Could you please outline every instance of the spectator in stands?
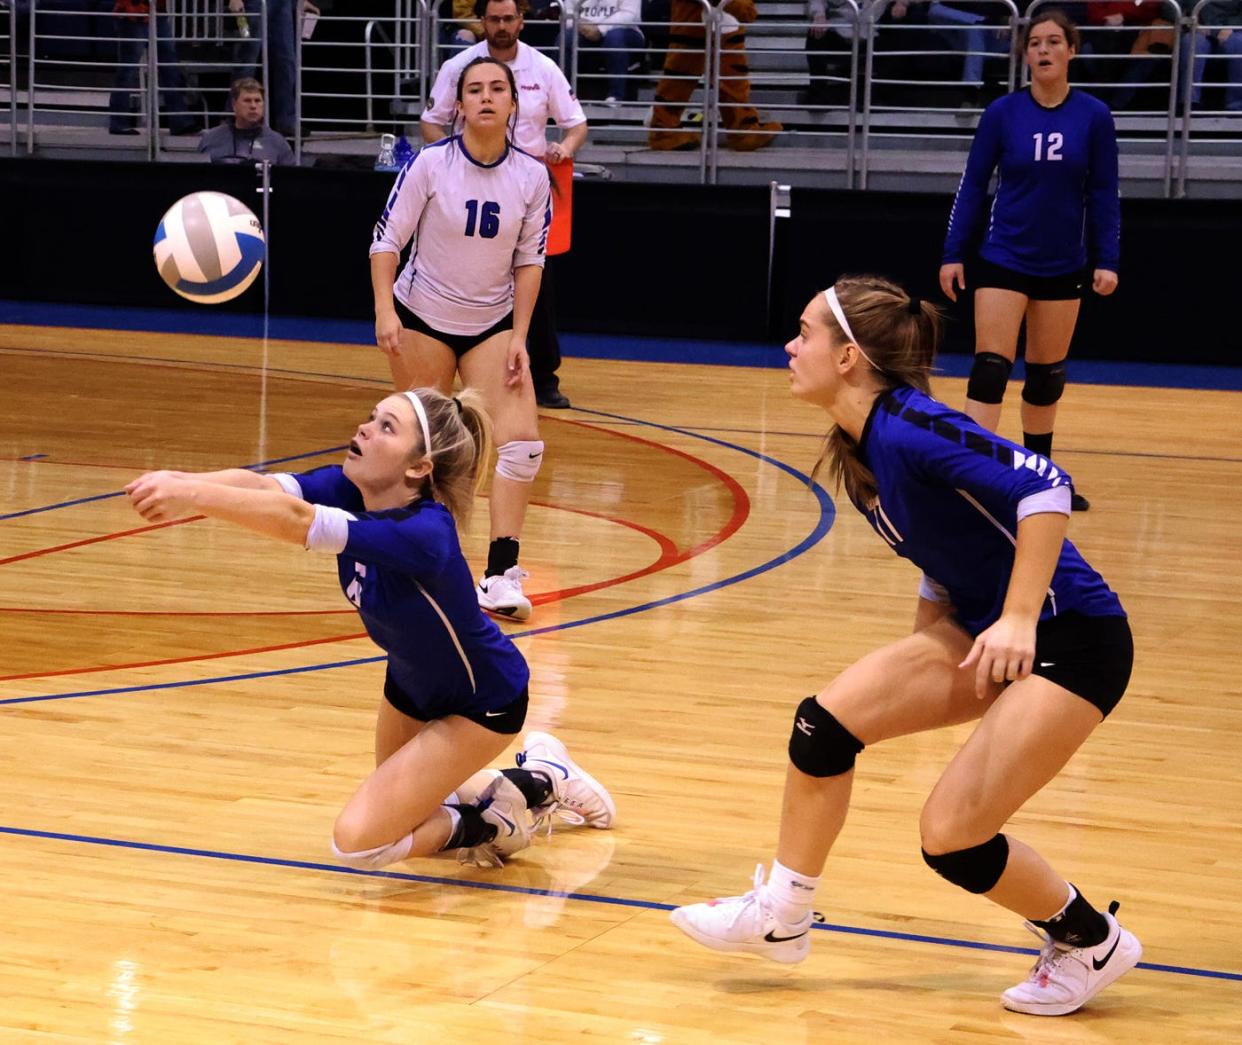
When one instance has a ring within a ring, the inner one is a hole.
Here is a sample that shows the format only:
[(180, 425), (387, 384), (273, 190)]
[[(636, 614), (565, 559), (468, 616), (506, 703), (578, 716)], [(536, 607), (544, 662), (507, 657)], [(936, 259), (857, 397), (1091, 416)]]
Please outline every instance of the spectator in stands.
[[(110, 102), (109, 130), (111, 134), (130, 135), (138, 133), (136, 114), (141, 108), (136, 90), (139, 82), (139, 69), (144, 60), (149, 39), (150, 0), (114, 0), (114, 35), (118, 38), (118, 67)], [(165, 0), (156, 0), (155, 26), (160, 110), (166, 115), (168, 128), (175, 135), (195, 134), (202, 128), (199, 122), (188, 112), (184, 81)]]
[(297, 62), (297, 35), (303, 14), (320, 15), (320, 9), (310, 0), (296, 0), (266, 0), (267, 26), (262, 25), (263, 0), (227, 0), (228, 10), (234, 15), (247, 17), (251, 36), (241, 56), (236, 78), (255, 77), (261, 55), (262, 33), (267, 35), (269, 69), (263, 71), (262, 78), (267, 87), (271, 106), (271, 126), (284, 138), (294, 138), (297, 132), (296, 96), (298, 75)]
[(456, 49), (471, 46), (484, 37), (482, 23), (475, 14), (475, 0), (447, 0), (441, 7), (448, 10), (450, 17), (441, 23), (441, 43)]
[[(456, 85), (465, 67), (476, 57), (489, 56), (503, 62), (513, 71), (520, 99), (513, 141), (522, 149), (554, 166), (571, 159), (587, 138), (588, 129), (584, 113), (561, 69), (549, 57), (518, 39), (524, 27), (526, 0), (477, 0), (476, 13), (481, 17), (485, 40), (462, 51), (441, 66), (419, 123), (424, 143), (431, 144), (449, 134), (455, 111)], [(527, 347), (537, 403), (541, 406), (564, 409), (572, 405), (559, 386), (560, 349), (556, 331), (553, 267), (546, 264), (530, 324)], [(549, 116), (564, 130), (563, 141), (549, 143), (546, 136)]]
[[(1207, 67), (1207, 58), (1210, 53), (1221, 57), (1214, 63), (1222, 66), (1227, 85), (1225, 91), (1225, 109), (1234, 112), (1242, 112), (1242, 31), (1242, 0), (1213, 0), (1204, 6), (1199, 15), (1200, 30), (1194, 37), (1195, 55), (1193, 71), (1192, 106), (1199, 107)], [(1182, 68), (1186, 69), (1189, 49), (1189, 36), (1183, 41)]]
[(1118, 56), (1109, 61), (1109, 80), (1116, 85), (1111, 98), (1112, 109), (1123, 109), (1132, 105), (1140, 86), (1162, 80), (1168, 85), (1171, 67), (1167, 62), (1153, 62), (1152, 57), (1171, 56), (1176, 30), (1161, 0), (1091, 0), (1087, 5), (1087, 22), (1098, 30), (1110, 29), (1114, 31), (1097, 31), (1092, 34), (1092, 47), (1097, 55), (1121, 56), (1130, 55), (1130, 59)]
[[(664, 76), (657, 86), (648, 142), (652, 149), (666, 150), (699, 148), (700, 132), (680, 129), (681, 116), (705, 68), (703, 13), (698, 0), (671, 0), (669, 47), (663, 66)], [(758, 112), (750, 103), (750, 83), (743, 23), (753, 22), (758, 15), (754, 0), (725, 0), (721, 3), (722, 17), (720, 52), (720, 118), (725, 131), (724, 142), (730, 149), (746, 151), (768, 146), (783, 128), (778, 121), (760, 121)]]
[(806, 103), (813, 105), (848, 105), (848, 83), (853, 39), (856, 29), (853, 6), (847, 0), (808, 0), (810, 23), (806, 38), (807, 61), (810, 80)]
[(938, 33), (950, 48), (963, 54), (961, 77), (963, 83), (982, 88), (984, 81), (984, 64), (987, 54), (1008, 56), (1011, 46), (1008, 26), (1000, 27), (988, 24), (989, 20), (986, 14), (978, 10), (964, 9), (950, 3), (932, 2), (927, 10), (930, 25), (938, 27)]
[(614, 105), (620, 101), (634, 100), (635, 92), (627, 74), (633, 59), (632, 52), (640, 50), (645, 46), (644, 36), (638, 24), (641, 20), (641, 0), (579, 0), (577, 30), (579, 44), (585, 48), (602, 48), (605, 69), (608, 75), (605, 104)]
[(262, 85), (254, 78), (242, 78), (231, 84), (230, 94), (234, 115), (216, 127), (204, 132), (197, 151), (208, 155), (212, 163), (236, 163), (265, 161), (278, 165), (291, 165), (295, 163), (294, 155), (287, 141), (272, 129), (264, 125), (264, 95)]
[(960, 77), (960, 64), (947, 54), (945, 40), (931, 24), (930, 3), (907, 0), (878, 0), (870, 13), (877, 26), (872, 65), (872, 103), (884, 106), (919, 107), (934, 103), (929, 98), (930, 84), (934, 82), (944, 83)]

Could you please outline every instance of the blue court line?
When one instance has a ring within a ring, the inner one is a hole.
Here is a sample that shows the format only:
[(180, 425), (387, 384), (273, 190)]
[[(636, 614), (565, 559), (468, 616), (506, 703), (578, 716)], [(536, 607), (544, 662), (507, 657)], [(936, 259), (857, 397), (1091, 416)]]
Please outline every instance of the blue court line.
[[(331, 864), (83, 835), (0, 826), (0, 835), (68, 842), (131, 850), (329, 873), (365, 878), (490, 891), (510, 894), (562, 899), (655, 911), (673, 911), (676, 905), (653, 901), (588, 893), (569, 892), (495, 882), (478, 881), (384, 870), (371, 871)], [(1035, 949), (945, 937), (814, 921), (811, 928), (815, 930), (880, 939), (1010, 954), (1035, 955), (1040, 953)], [(1242, 982), (1242, 973), (1142, 962), (1136, 967), (1145, 970), (1210, 979)]]
[[(578, 411), (683, 435), (748, 455), (785, 472), (809, 488), (819, 503), (820, 513), (815, 527), (799, 544), (768, 561), (743, 572), (694, 589), (649, 602), (594, 616), (508, 634), (513, 640), (571, 629), (639, 613), (696, 597), (749, 579), (794, 559), (815, 545), (829, 532), (836, 516), (835, 506), (825, 489), (791, 466), (757, 451), (689, 430), (598, 411)], [(384, 661), (387, 657), (381, 655), (326, 663), (200, 679), (0, 699), (0, 706), (109, 695), (119, 695), (242, 681), (371, 664)]]
[[(262, 337), (263, 315), (225, 312), (192, 306), (164, 309), (0, 300), (0, 323), (28, 325), (77, 327), (247, 337)], [(781, 368), (787, 363), (781, 342), (751, 343), (669, 337), (561, 333), (562, 351), (568, 357), (768, 368)], [(1077, 383), (1196, 389), (1242, 390), (1242, 367), (1172, 364), (1131, 361), (1071, 358), (1070, 379)], [(373, 345), (375, 329), (371, 321), (283, 316), (271, 316), (266, 327), (271, 338), (317, 342)], [(946, 353), (937, 358), (939, 372), (952, 376), (967, 376), (974, 356)], [(1021, 378), (1023, 370), (1019, 359), (1014, 375)]]
[[(91, 502), (124, 496), (124, 490), (100, 494), (0, 515), (0, 521), (32, 515)], [(240, 467), (249, 470), (263, 469), (273, 465), (340, 452), (347, 449), (347, 444), (341, 446), (303, 453), (243, 466)], [(42, 454), (35, 457), (46, 457)]]

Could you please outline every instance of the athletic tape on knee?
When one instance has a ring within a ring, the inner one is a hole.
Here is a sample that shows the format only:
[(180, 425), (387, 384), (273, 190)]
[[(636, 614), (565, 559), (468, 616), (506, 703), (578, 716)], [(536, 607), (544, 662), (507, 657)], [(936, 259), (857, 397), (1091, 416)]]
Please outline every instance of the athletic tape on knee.
[(543, 440), (514, 440), (499, 446), (496, 468), (496, 474), (510, 480), (521, 482), (532, 482), (537, 474), (543, 459), (544, 445)]
[(994, 888), (1005, 870), (1009, 853), (1008, 838), (999, 833), (986, 842), (971, 848), (933, 856), (922, 849), (923, 860), (941, 877), (973, 894), (983, 894)]
[(335, 857), (348, 866), (362, 870), (377, 870), (406, 858), (412, 847), (414, 833), (410, 832), (393, 843), (358, 852), (344, 852), (339, 849), (334, 838), (332, 844), (332, 850)]
[(843, 774), (853, 768), (857, 756), (865, 746), (813, 697), (808, 697), (798, 706), (789, 744), (789, 759), (796, 768), (810, 776), (822, 778)]
[(1065, 360), (1050, 364), (1026, 363), (1026, 375), (1022, 393), (1023, 400), (1032, 405), (1039, 406), (1049, 406), (1055, 404), (1062, 396), (1067, 381), (1067, 369)]
[(1008, 380), (1014, 365), (1012, 361), (997, 353), (983, 351), (975, 354), (968, 381), (967, 398), (985, 404), (1000, 404), (1003, 400)]

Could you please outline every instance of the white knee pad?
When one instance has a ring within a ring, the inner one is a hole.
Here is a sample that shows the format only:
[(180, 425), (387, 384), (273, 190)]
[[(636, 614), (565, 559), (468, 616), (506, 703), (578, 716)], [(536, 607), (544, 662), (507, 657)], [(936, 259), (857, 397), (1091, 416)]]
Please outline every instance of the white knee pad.
[(521, 482), (532, 482), (537, 474), (543, 459), (544, 445), (543, 440), (515, 440), (502, 444), (498, 449), (498, 458), (496, 466), (496, 474), (510, 480)]
[(359, 852), (344, 852), (339, 849), (334, 839), (332, 843), (333, 854), (339, 861), (351, 867), (362, 870), (377, 870), (406, 858), (412, 847), (414, 833), (410, 832), (398, 840), (390, 844)]

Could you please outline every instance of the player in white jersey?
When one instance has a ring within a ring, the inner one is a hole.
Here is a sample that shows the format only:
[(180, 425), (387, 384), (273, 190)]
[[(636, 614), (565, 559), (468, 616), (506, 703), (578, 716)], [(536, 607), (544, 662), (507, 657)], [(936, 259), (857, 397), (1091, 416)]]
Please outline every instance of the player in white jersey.
[(1121, 602), (1066, 538), (1072, 481), (1055, 463), (1014, 445), (931, 397), (928, 384), (940, 331), (937, 311), (883, 279), (851, 276), (816, 296), (802, 314), (799, 334), (786, 345), (793, 395), (823, 408), (833, 422), (822, 461), (839, 477), (851, 501), (894, 552), (924, 570), (912, 634), (869, 653), (799, 705), (792, 725), (777, 857), (765, 884), (760, 870), (746, 895), (677, 908), (671, 918), (688, 936), (713, 949), (754, 953), (782, 962), (800, 962), (810, 950), (814, 893), (848, 810), (856, 760), (866, 745), (939, 727), (979, 720), (925, 802), (919, 824), (924, 861), (945, 880), (1019, 914), (1045, 944), (1029, 978), (1002, 993), (1004, 1007), (1033, 1015), (1070, 1014), (1137, 963), (1143, 948), (1114, 917), (1116, 905), (1099, 912), (1031, 847), (1002, 830), (1014, 813), (1050, 782), (1120, 700), (1130, 677), (1134, 646)]
[(299, 474), (262, 475), (242, 468), (207, 473), (151, 472), (125, 487), (132, 505), (148, 522), (160, 522), (193, 513), (223, 519), (272, 538), (335, 556), (340, 589), (356, 608), (369, 635), (387, 653), (387, 668), (375, 735), (375, 768), (338, 815), (331, 842), (335, 856), (348, 866), (371, 871), (400, 860), (456, 849), (463, 861), (495, 866), (530, 843), (532, 824), (554, 814), (597, 828), (611, 828), (616, 810), (606, 790), (575, 765), (560, 742), (543, 732), (528, 733), (516, 769), (482, 769), (506, 749), (526, 718), (529, 670), (519, 650), (476, 605), (471, 574), (460, 549), (457, 526), (467, 518), (489, 448), (488, 421), (477, 394), (467, 389), (456, 399), (425, 388), (384, 398), (356, 430), (344, 462)]
[[(458, 372), (466, 385), (479, 388), (495, 422), (498, 457), (490, 498), (491, 529), (488, 562), (478, 588), (478, 601), (485, 609), (515, 620), (527, 620), (532, 606), (522, 589), (523, 572), (518, 565), (520, 535), (533, 482), (544, 455), (525, 342), (541, 277), (551, 212), (550, 179), (543, 163), (512, 145), (506, 134), (518, 108), (512, 71), (496, 59), (481, 57), (468, 64), (457, 86), (458, 108), (464, 120), (463, 131), (424, 149), (402, 169), (375, 230), (370, 251), (378, 346), (387, 354), (397, 390), (427, 385), (449, 391)], [(408, 263), (394, 281), (400, 254), (413, 237)]]
[[(486, 39), (460, 53), (441, 66), (419, 126), (425, 143), (432, 144), (446, 135), (453, 118), (455, 86), (465, 65), (476, 57), (487, 55), (505, 62), (514, 73), (520, 102), (514, 139), (519, 147), (555, 167), (571, 159), (586, 140), (588, 129), (585, 114), (562, 70), (547, 55), (519, 41), (527, 0), (479, 0), (475, 7)], [(560, 389), (558, 370), (562, 359), (556, 329), (554, 267), (547, 266), (533, 312), (528, 348), (537, 401), (542, 406), (565, 409), (572, 405)], [(564, 131), (563, 141), (548, 143), (546, 131), (550, 118)]]

